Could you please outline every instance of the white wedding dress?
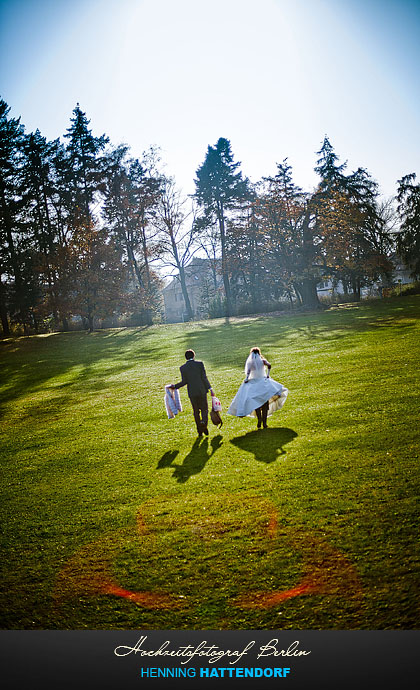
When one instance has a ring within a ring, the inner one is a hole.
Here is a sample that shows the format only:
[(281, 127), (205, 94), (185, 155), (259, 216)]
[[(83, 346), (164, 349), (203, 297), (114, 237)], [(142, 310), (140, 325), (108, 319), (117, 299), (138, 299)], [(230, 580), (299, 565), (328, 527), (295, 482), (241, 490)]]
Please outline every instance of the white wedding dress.
[(257, 417), (255, 410), (269, 400), (269, 406), (268, 415), (272, 415), (276, 411), (282, 408), (288, 395), (288, 389), (265, 374), (265, 362), (259, 354), (252, 353), (247, 360), (245, 368), (245, 372), (248, 380), (243, 382), (237, 392), (228, 409), (227, 413), (239, 417), (246, 417), (244, 416)]

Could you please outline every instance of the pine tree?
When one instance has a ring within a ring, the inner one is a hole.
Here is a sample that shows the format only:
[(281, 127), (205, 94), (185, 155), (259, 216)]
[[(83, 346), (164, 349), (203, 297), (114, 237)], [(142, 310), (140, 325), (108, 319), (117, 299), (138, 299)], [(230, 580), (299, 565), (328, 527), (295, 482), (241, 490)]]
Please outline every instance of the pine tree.
[(334, 188), (341, 188), (342, 185), (345, 179), (344, 172), (347, 166), (347, 162), (346, 162), (338, 166), (338, 158), (327, 136), (325, 136), (321, 149), (317, 153), (318, 157), (317, 164), (314, 169), (321, 179), (319, 186), (319, 191), (322, 193)]
[(71, 119), (71, 125), (64, 136), (69, 140), (67, 147), (68, 160), (71, 171), (71, 177), (70, 181), (72, 194), (73, 227), (89, 226), (93, 220), (91, 206), (96, 193), (102, 189), (105, 175), (105, 158), (100, 156), (109, 140), (105, 135), (94, 137), (89, 127), (90, 122), (80, 108), (78, 103)]
[(227, 252), (231, 281), (231, 288), (234, 299), (240, 309), (255, 313), (261, 310), (270, 297), (269, 281), (267, 280), (266, 259), (266, 238), (263, 225), (260, 221), (258, 197), (256, 189), (249, 186), (247, 197), (241, 202), (228, 222)]
[(412, 273), (412, 277), (419, 278), (420, 274), (420, 184), (416, 182), (416, 173), (411, 173), (398, 180), (398, 192), (397, 196), (398, 204), (398, 212), (401, 222), (400, 232), (397, 235), (397, 244), (398, 250), (402, 257), (410, 268)]
[(23, 159), (22, 152), (24, 137), (24, 127), (20, 123), (20, 119), (9, 118), (10, 108), (4, 100), (0, 100), (0, 311), (3, 333), (8, 336), (10, 332), (8, 314), (13, 308), (21, 322), (25, 322), (27, 318), (25, 300), (25, 286), (22, 274), (21, 258), (18, 244), (19, 240), (19, 216), (21, 209), (22, 201), (16, 191), (20, 185), (19, 175), (22, 169)]
[(267, 235), (267, 251), (269, 264), (272, 268), (271, 273), (277, 276), (278, 289), (286, 293), (291, 301), (293, 290), (296, 295), (299, 303), (308, 308), (318, 308), (319, 302), (315, 285), (319, 282), (320, 263), (319, 246), (314, 237), (314, 223), (309, 204), (310, 196), (305, 194), (293, 181), (292, 169), (285, 158), (282, 163), (277, 164), (277, 174), (273, 177), (264, 178), (265, 188), (260, 204), (260, 212)]
[(338, 157), (326, 136), (315, 169), (321, 178), (318, 188), (312, 197), (309, 207), (314, 217), (314, 233), (322, 248), (323, 270), (335, 276), (335, 280), (341, 280), (346, 292), (350, 285), (355, 296), (360, 299), (362, 287), (389, 273), (391, 263), (380, 248), (385, 246), (381, 239), (383, 223), (380, 217), (377, 200), (378, 194), (378, 186), (365, 169), (360, 167), (352, 173), (345, 174), (347, 163), (338, 165)]
[(58, 140), (49, 143), (37, 130), (25, 137), (23, 149), (25, 157), (25, 163), (21, 176), (24, 190), (25, 206), (25, 214), (29, 229), (34, 260), (34, 274), (33, 278), (37, 280), (39, 293), (45, 292), (44, 298), (35, 307), (34, 313), (35, 317), (45, 318), (52, 312), (55, 324), (58, 320), (57, 303), (55, 296), (56, 273), (53, 268), (58, 241), (58, 234), (53, 202), (55, 190), (54, 168), (53, 163), (60, 145)]
[(151, 323), (155, 312), (159, 309), (160, 301), (155, 272), (151, 269), (151, 263), (159, 256), (160, 248), (156, 235), (157, 231), (153, 222), (161, 193), (162, 179), (153, 166), (154, 151), (145, 152), (142, 160), (128, 158), (129, 148), (123, 146), (115, 149), (108, 155), (108, 171), (105, 192), (104, 213), (110, 232), (127, 257), (133, 280), (137, 283), (138, 307), (137, 311), (143, 313), (146, 323)]
[(247, 193), (247, 180), (243, 179), (242, 174), (238, 169), (241, 163), (234, 162), (229, 140), (220, 137), (215, 147), (208, 146), (206, 157), (202, 165), (197, 169), (195, 182), (196, 190), (194, 195), (199, 207), (203, 208), (205, 224), (210, 228), (215, 218), (218, 224), (221, 254), (222, 273), (226, 300), (226, 309), (228, 317), (232, 312), (232, 302), (229, 275), (229, 269), (227, 253), (227, 212), (237, 204), (239, 200), (244, 198)]

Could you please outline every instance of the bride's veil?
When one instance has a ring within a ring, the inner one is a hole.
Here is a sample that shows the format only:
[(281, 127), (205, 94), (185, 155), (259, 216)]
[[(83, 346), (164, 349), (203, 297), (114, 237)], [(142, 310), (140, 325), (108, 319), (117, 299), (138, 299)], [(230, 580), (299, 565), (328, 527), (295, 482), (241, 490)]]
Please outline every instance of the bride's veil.
[(261, 356), (257, 353), (251, 352), (246, 361), (245, 366), (245, 374), (247, 377), (248, 372), (252, 372), (256, 373), (257, 372), (264, 367), (263, 362)]

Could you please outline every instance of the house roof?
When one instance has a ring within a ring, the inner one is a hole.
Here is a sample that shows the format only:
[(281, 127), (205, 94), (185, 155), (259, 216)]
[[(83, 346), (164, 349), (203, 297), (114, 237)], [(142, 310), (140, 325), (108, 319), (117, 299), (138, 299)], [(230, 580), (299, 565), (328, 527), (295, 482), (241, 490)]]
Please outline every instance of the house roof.
[[(186, 283), (189, 286), (200, 283), (205, 275), (208, 274), (211, 268), (211, 261), (207, 258), (194, 257), (190, 263), (185, 268)], [(171, 282), (162, 289), (165, 291), (172, 290), (180, 285), (179, 278), (179, 273), (175, 276), (173, 276)]]

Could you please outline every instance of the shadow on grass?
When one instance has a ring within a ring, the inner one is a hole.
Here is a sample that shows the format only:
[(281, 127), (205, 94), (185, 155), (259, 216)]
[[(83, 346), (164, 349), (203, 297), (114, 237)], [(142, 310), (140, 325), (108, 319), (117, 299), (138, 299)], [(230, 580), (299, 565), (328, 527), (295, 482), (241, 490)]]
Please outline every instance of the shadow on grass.
[[(220, 319), (189, 325), (175, 325), (170, 337), (154, 328), (114, 329), (99, 331), (89, 334), (82, 332), (62, 333), (0, 340), (0, 378), (2, 382), (0, 397), (0, 417), (9, 402), (49, 389), (48, 397), (62, 407), (72, 404), (72, 396), (77, 392), (77, 397), (111, 388), (113, 377), (130, 370), (137, 371), (141, 361), (164, 363), (167, 355), (179, 347), (180, 353), (191, 346), (197, 353), (197, 357), (213, 368), (216, 380), (219, 371), (228, 368), (242, 373), (242, 368), (251, 346), (259, 343), (266, 357), (271, 360), (270, 348), (275, 344), (276, 350), (284, 346), (312, 344), (322, 337), (339, 342), (342, 348), (348, 334), (389, 327), (407, 330), (413, 327), (419, 314), (419, 298), (415, 296), (378, 301), (373, 304), (360, 304), (348, 309), (333, 309), (313, 314), (304, 313), (285, 316), (251, 316), (246, 318)], [(34, 416), (40, 411), (40, 399), (25, 406), (29, 416)], [(50, 413), (49, 402), (43, 407), (46, 415)], [(279, 361), (278, 354), (273, 363), (275, 367)]]
[(180, 483), (185, 483), (192, 475), (201, 473), (208, 461), (221, 446), (223, 442), (222, 436), (218, 434), (210, 441), (210, 448), (208, 438), (197, 438), (194, 442), (190, 451), (185, 457), (181, 465), (173, 463), (179, 454), (179, 449), (168, 451), (160, 458), (156, 469), (171, 468), (175, 469), (172, 476)]
[[(120, 329), (108, 331), (96, 331), (91, 334), (83, 332), (56, 333), (45, 336), (34, 336), (3, 340), (0, 344), (0, 351), (3, 357), (0, 369), (0, 377), (3, 383), (3, 389), (0, 395), (0, 418), (9, 402), (41, 391), (53, 388), (56, 394), (51, 404), (59, 403), (61, 407), (71, 402), (71, 395), (75, 390), (84, 395), (91, 392), (100, 391), (112, 386), (108, 379), (138, 366), (139, 357), (156, 361), (165, 356), (170, 346), (162, 345), (154, 346), (150, 340), (155, 334), (144, 327), (124, 331)], [(34, 412), (39, 414), (39, 400), (34, 407)], [(70, 380), (60, 382), (61, 377), (70, 377)]]
[(267, 428), (249, 432), (244, 435), (233, 438), (230, 442), (241, 450), (247, 452), (254, 454), (256, 460), (268, 464), (274, 462), (282, 455), (287, 454), (283, 447), (297, 437), (297, 433), (293, 430), (288, 428)]
[(220, 368), (222, 366), (241, 370), (251, 347), (257, 344), (261, 347), (265, 356), (270, 359), (270, 347), (274, 342), (277, 348), (299, 342), (300, 345), (325, 339), (343, 342), (347, 336), (353, 332), (359, 333), (386, 326), (408, 329), (413, 327), (419, 315), (419, 300), (416, 296), (386, 300), (378, 300), (372, 303), (364, 302), (352, 304), (350, 308), (345, 309), (334, 306), (324, 311), (292, 313), (280, 316), (268, 313), (264, 315), (220, 319), (199, 323), (200, 327), (185, 331), (180, 347), (191, 348), (197, 353), (197, 359), (202, 359), (212, 367)]

